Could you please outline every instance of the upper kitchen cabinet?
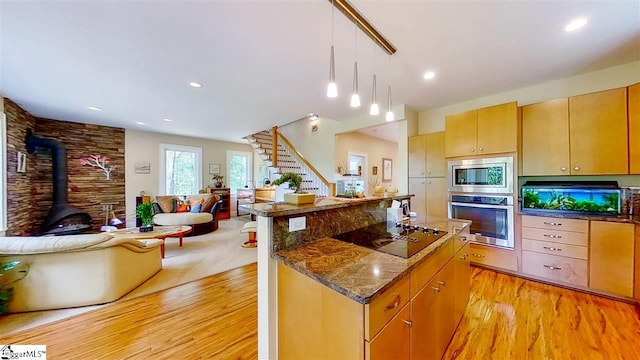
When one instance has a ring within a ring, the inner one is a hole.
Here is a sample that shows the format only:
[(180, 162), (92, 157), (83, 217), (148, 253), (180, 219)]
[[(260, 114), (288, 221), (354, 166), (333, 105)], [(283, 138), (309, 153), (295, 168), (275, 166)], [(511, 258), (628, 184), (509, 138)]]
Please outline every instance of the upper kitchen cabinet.
[(569, 175), (570, 158), (569, 137), (569, 107), (567, 98), (560, 98), (522, 107), (522, 172), (524, 176), (563, 175)]
[(409, 137), (408, 141), (409, 165), (409, 177), (446, 177), (445, 144), (445, 136), (444, 132), (437, 132), (424, 135), (420, 135)]
[(628, 110), (629, 132), (629, 174), (640, 174), (640, 83), (628, 87)]
[(611, 90), (577, 96), (569, 98), (570, 167), (572, 175), (584, 175), (627, 174), (629, 170), (628, 163), (627, 108), (627, 88), (620, 88)]
[(512, 152), (517, 151), (517, 102), (512, 102), (453, 115), (446, 116), (445, 153), (447, 157), (454, 157)]

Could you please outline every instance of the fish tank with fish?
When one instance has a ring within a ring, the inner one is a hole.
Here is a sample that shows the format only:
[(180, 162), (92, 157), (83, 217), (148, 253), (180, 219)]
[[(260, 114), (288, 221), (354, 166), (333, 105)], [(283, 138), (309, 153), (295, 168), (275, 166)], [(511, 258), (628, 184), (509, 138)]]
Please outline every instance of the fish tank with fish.
[(522, 212), (546, 214), (559, 213), (595, 215), (619, 215), (621, 210), (621, 194), (622, 190), (618, 187), (617, 182), (603, 181), (583, 182), (578, 183), (568, 182), (526, 182), (522, 188)]

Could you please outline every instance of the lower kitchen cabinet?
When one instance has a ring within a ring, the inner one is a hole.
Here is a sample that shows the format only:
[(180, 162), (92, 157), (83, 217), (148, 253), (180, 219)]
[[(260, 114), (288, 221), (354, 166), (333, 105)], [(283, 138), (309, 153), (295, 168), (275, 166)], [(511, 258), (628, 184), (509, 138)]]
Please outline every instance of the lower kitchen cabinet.
[(591, 221), (590, 228), (590, 272), (589, 287), (596, 290), (627, 297), (633, 297), (634, 291), (634, 225), (630, 224), (601, 221)]
[[(363, 305), (282, 264), (278, 263), (278, 350), (280, 359), (357, 359), (376, 360), (441, 359), (465, 310), (469, 297), (470, 278), (469, 253), (469, 244), (461, 240), (464, 244), (457, 253), (453, 253), (454, 238), (453, 237), (420, 265), (383, 293), (375, 297), (371, 303)], [(414, 282), (418, 288), (414, 291)]]
[(482, 245), (471, 244), (469, 250), (471, 264), (474, 263), (512, 271), (518, 271), (518, 266), (517, 257), (513, 251), (500, 249)]
[(407, 303), (392, 320), (369, 342), (365, 342), (366, 346), (366, 360), (410, 359), (410, 353), (411, 306)]
[(529, 274), (538, 277), (549, 279), (553, 281), (587, 287), (587, 272), (588, 264), (586, 260), (572, 258), (561, 256), (544, 254), (530, 251), (523, 250), (522, 273)]

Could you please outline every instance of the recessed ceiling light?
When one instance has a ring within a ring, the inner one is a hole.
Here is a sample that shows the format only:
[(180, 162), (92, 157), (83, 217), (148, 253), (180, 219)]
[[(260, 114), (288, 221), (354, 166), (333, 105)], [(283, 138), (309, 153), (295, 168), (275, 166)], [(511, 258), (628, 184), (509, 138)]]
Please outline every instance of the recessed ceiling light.
[(565, 27), (565, 31), (567, 32), (571, 32), (579, 29), (583, 27), (587, 24), (587, 19), (585, 18), (579, 18), (572, 21)]
[(136, 121), (136, 124), (141, 125), (146, 125), (146, 123), (138, 121), (137, 123)]
[(167, 122), (171, 122), (172, 120), (173, 119), (164, 118), (163, 121)]
[(318, 119), (319, 117), (318, 115), (313, 113), (310, 113), (308, 114), (309, 120), (314, 121)]
[(431, 71), (428, 71), (424, 73), (423, 78), (427, 80), (430, 80), (434, 78), (435, 76), (435, 72)]
[(190, 82), (189, 85), (195, 88), (201, 88), (202, 86), (203, 85), (197, 82)]
[(87, 109), (95, 111), (102, 111), (102, 109), (97, 107), (89, 106), (87, 106)]

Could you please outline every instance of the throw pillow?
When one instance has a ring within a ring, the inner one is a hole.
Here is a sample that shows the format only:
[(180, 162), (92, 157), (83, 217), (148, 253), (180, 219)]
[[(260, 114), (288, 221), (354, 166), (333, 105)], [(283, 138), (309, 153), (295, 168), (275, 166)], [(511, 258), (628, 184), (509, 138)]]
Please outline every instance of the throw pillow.
[(188, 201), (191, 208), (199, 204), (202, 205), (204, 202), (204, 198), (202, 198), (200, 199), (195, 200), (193, 199)]
[(202, 205), (201, 203), (197, 203), (191, 207), (191, 212), (194, 213), (199, 213), (201, 211)]
[(215, 204), (219, 199), (219, 195), (212, 195), (205, 199), (205, 200), (200, 212), (203, 213), (207, 212), (211, 212), (212, 209)]
[(175, 206), (174, 207), (174, 202), (175, 198), (172, 196), (156, 196), (156, 201), (164, 213), (170, 213), (174, 212)]
[(177, 213), (188, 212), (188, 208), (186, 204), (182, 203), (177, 206), (177, 210), (176, 211)]

